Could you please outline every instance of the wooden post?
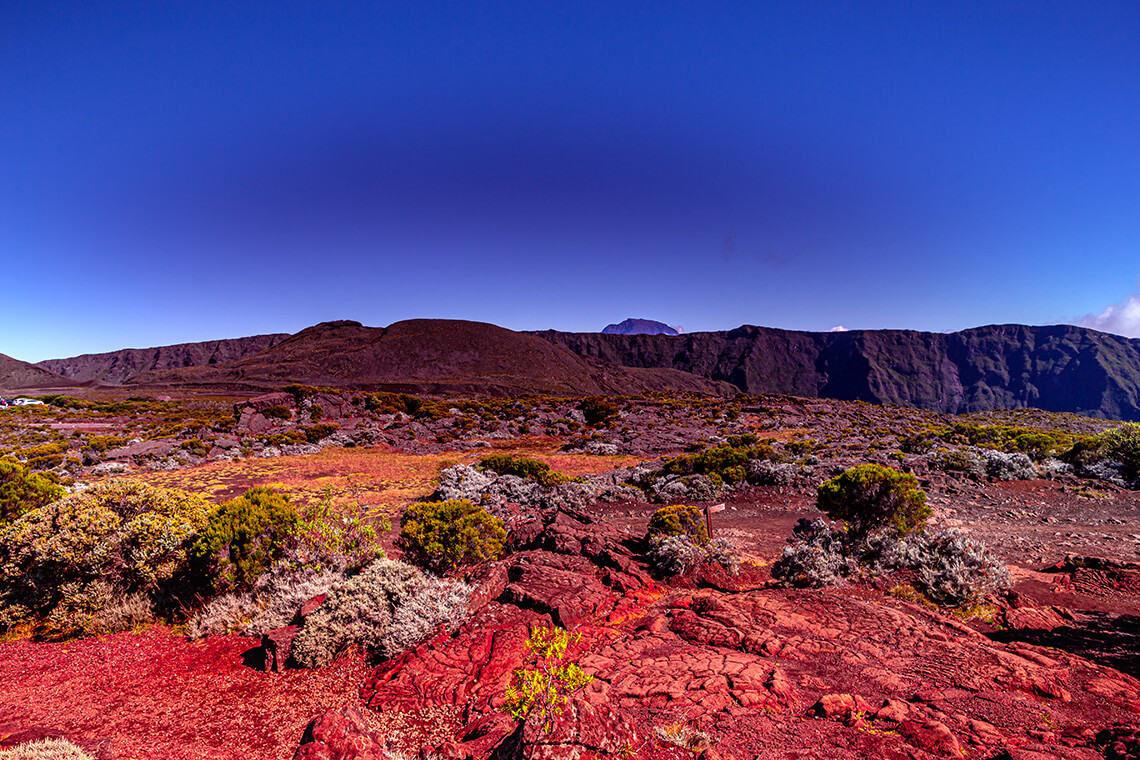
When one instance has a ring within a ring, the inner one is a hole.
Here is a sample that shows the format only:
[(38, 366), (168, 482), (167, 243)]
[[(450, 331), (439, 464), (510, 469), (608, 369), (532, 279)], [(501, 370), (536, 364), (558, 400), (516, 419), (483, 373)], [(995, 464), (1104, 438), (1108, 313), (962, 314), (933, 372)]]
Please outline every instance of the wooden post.
[(710, 540), (711, 540), (713, 535), (711, 521), (711, 514), (717, 512), (723, 511), (726, 505), (722, 503), (717, 505), (707, 506), (705, 510), (706, 524), (707, 533)]

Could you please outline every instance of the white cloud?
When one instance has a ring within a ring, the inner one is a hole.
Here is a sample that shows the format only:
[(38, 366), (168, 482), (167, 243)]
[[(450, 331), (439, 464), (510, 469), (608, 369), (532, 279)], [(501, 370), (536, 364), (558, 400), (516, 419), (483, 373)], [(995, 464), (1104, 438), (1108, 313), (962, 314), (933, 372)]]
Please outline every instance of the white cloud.
[(1079, 325), (1107, 332), (1134, 338), (1140, 338), (1140, 294), (1133, 294), (1123, 301), (1109, 306), (1099, 313), (1086, 315), (1079, 320)]
[(840, 332), (845, 332), (849, 329), (842, 325), (837, 325), (825, 331), (829, 333)]

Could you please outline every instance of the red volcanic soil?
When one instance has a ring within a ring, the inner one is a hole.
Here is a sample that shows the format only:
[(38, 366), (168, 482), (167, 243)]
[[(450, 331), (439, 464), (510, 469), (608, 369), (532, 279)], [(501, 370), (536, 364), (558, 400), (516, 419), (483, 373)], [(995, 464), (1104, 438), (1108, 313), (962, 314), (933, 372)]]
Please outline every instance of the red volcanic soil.
[(292, 756), (307, 723), (324, 710), (358, 702), (357, 695), (366, 671), (361, 657), (344, 659), (325, 669), (270, 674), (252, 668), (243, 663), (243, 654), (257, 646), (256, 640), (239, 636), (213, 637), (195, 643), (158, 626), (147, 631), (59, 643), (0, 642), (0, 743), (11, 730), (38, 727), (63, 731), (83, 745), (100, 745), (109, 741), (110, 756), (116, 760), (164, 758), (171, 760), (199, 760), (203, 758), (284, 759)]

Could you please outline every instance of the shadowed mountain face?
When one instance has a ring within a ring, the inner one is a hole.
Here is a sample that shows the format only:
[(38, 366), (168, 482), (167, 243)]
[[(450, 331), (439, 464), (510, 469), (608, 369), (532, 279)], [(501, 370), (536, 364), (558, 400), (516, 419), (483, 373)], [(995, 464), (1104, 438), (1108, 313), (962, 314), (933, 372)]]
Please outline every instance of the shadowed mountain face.
[(15, 390), (42, 388), (57, 388), (75, 385), (75, 382), (35, 365), (15, 359), (0, 353), (0, 389)]
[(144, 372), (130, 379), (127, 384), (146, 387), (191, 386), (256, 390), (279, 387), (293, 382), (354, 388), (373, 388), (416, 393), (514, 394), (533, 393), (576, 395), (603, 394), (637, 394), (656, 391), (732, 395), (738, 391), (731, 385), (672, 369), (619, 367), (583, 357), (540, 338), (488, 324), (454, 320), (408, 320), (383, 328), (366, 327), (357, 322), (343, 321), (325, 323), (303, 330), (266, 350), (219, 367), (202, 366)]
[(271, 347), (289, 337), (289, 334), (269, 334), (250, 337), (181, 344), (141, 349), (127, 349), (97, 354), (90, 354), (64, 359), (55, 359), (39, 362), (37, 366), (79, 382), (95, 382), (119, 385), (143, 371), (173, 369), (193, 366), (222, 365), (241, 359)]
[(535, 333), (582, 356), (630, 367), (666, 367), (729, 382), (748, 393), (778, 393), (912, 406), (951, 413), (1030, 407), (1122, 420), (1140, 420), (1140, 341), (1073, 326), (1032, 327), (1016, 325), (994, 325), (947, 334), (892, 330), (814, 333), (745, 326), (729, 331), (685, 334), (681, 336), (584, 334), (547, 331)]

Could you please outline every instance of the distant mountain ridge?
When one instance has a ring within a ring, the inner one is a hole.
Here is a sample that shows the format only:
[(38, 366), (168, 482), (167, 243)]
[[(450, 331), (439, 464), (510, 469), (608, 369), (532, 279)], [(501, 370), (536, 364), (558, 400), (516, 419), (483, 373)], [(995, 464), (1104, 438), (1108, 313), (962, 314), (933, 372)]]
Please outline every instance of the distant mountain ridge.
[(138, 349), (131, 348), (96, 354), (89, 354), (63, 359), (55, 359), (39, 362), (37, 366), (76, 381), (121, 385), (142, 372), (196, 366), (228, 364), (269, 348), (291, 336), (287, 333), (283, 333), (171, 345)]
[(583, 357), (538, 337), (483, 323), (455, 320), (416, 319), (398, 322), (386, 327), (367, 327), (356, 321), (329, 322), (310, 327), (265, 350), (222, 366), (197, 366), (141, 372), (126, 382), (130, 386), (151, 388), (182, 387), (242, 390), (270, 390), (295, 382), (348, 388), (434, 394), (514, 395), (537, 393), (559, 395), (635, 395), (651, 392), (687, 392), (721, 396), (736, 394), (733, 385), (671, 369), (622, 367)]
[(912, 406), (955, 414), (1009, 408), (1033, 407), (1129, 421), (1140, 420), (1140, 341), (1076, 326), (994, 325), (945, 334), (898, 330), (862, 330), (816, 333), (747, 326), (728, 331), (691, 333), (680, 336), (628, 335), (543, 331), (534, 333), (584, 356), (624, 366), (671, 368), (730, 383), (747, 393), (775, 393)]
[(659, 334), (668, 335), (681, 335), (681, 329), (653, 320), (629, 318), (619, 323), (607, 325), (602, 331), (603, 334), (612, 334), (627, 335), (644, 334), (655, 335)]

